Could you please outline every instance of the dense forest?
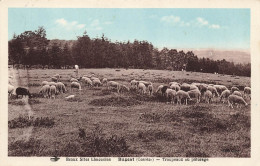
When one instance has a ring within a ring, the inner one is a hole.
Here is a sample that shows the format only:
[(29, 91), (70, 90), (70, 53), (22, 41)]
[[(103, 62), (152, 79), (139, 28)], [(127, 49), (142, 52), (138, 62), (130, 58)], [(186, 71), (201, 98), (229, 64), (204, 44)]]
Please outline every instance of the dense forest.
[(191, 51), (187, 52), (164, 48), (160, 50), (147, 41), (140, 41), (136, 40), (133, 42), (112, 42), (102, 34), (102, 38), (90, 38), (86, 32), (81, 36), (77, 37), (77, 40), (73, 41), (47, 40), (46, 35), (46, 31), (44, 27), (40, 27), (34, 31), (26, 31), (19, 35), (14, 34), (12, 39), (8, 42), (9, 56), (8, 60), (10, 65), (19, 66), (23, 66), (27, 68), (64, 68), (72, 68), (76, 64), (80, 66), (80, 68), (103, 68), (107, 67), (112, 68), (131, 68), (154, 69), (181, 70), (201, 72), (212, 73), (227, 74), (232, 75), (247, 76), (251, 76), (251, 64), (237, 64), (224, 60), (214, 60), (207, 58), (199, 58)]

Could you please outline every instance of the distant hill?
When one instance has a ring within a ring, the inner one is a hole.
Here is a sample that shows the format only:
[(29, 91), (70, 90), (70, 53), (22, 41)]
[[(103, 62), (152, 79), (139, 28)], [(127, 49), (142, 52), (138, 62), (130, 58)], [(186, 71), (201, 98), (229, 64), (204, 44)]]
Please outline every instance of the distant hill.
[(195, 49), (193, 50), (191, 49), (195, 55), (196, 55), (200, 58), (205, 57), (205, 58), (209, 58), (215, 60), (220, 60), (224, 59), (227, 61), (233, 62), (236, 63), (243, 63), (241, 64), (250, 63), (251, 61), (250, 53), (249, 51), (231, 50), (206, 49)]

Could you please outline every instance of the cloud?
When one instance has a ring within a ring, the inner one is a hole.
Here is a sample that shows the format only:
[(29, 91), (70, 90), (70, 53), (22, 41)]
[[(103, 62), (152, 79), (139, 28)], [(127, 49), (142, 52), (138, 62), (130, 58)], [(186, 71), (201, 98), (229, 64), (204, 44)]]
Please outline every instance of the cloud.
[(55, 22), (61, 25), (65, 25), (63, 26), (67, 25), (67, 21), (63, 18), (59, 19), (58, 18)]
[(199, 17), (196, 19), (199, 26), (205, 26), (209, 24), (208, 21), (203, 18)]
[(163, 16), (161, 19), (162, 22), (173, 24), (180, 22), (181, 18), (180, 20), (180, 17), (172, 15), (168, 16)]
[(61, 19), (58, 19), (54, 22), (57, 24), (60, 26), (61, 26), (67, 30), (76, 29), (81, 29), (85, 27), (85, 24), (78, 24), (78, 22), (76, 21), (69, 22), (63, 18), (59, 18)]
[(200, 17), (198, 17), (189, 21), (185, 21), (180, 18), (179, 16), (170, 15), (168, 16), (164, 16), (160, 18), (160, 21), (165, 23), (166, 24), (174, 26), (187, 27), (206, 27), (212, 29), (219, 29), (224, 27), (217, 24), (210, 24), (210, 22), (204, 18)]
[(85, 24), (79, 24), (76, 26), (80, 29), (84, 28), (85, 26)]
[(210, 25), (210, 28), (215, 29), (219, 29), (220, 27), (220, 25), (214, 24)]

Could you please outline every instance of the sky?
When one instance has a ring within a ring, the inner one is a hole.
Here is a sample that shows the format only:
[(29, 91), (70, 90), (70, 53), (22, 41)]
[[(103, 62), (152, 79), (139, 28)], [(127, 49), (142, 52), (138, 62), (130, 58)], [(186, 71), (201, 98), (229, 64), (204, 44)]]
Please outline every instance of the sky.
[(18, 35), (29, 30), (33, 31), (38, 29), (39, 26), (43, 26), (46, 29), (47, 39), (77, 40), (77, 36), (82, 36), (85, 30), (91, 38), (101, 37), (103, 33), (110, 41), (120, 41), (124, 42), (138, 40), (145, 40), (152, 43), (156, 47), (160, 49), (164, 47), (173, 48), (192, 48), (196, 49), (203, 48), (230, 49), (250, 49), (250, 9), (225, 9), (185, 8), (113, 8), (8, 8), (8, 39), (11, 40), (14, 34)]

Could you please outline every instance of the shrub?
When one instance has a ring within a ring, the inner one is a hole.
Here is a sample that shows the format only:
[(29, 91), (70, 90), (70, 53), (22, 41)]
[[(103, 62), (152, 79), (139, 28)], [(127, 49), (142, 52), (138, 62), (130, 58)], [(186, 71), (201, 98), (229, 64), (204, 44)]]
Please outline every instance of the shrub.
[(12, 120), (8, 121), (8, 127), (12, 129), (15, 128), (22, 128), (31, 126), (38, 127), (53, 127), (55, 123), (54, 120), (54, 118), (44, 117), (39, 117), (35, 119), (34, 118), (34, 117), (29, 118), (28, 116), (24, 117), (26, 116), (19, 116), (19, 117)]

